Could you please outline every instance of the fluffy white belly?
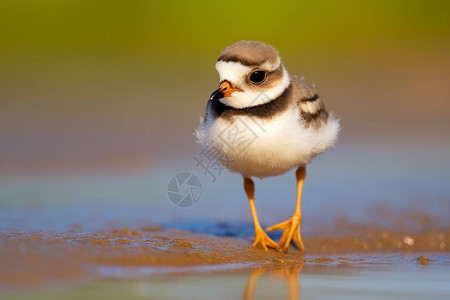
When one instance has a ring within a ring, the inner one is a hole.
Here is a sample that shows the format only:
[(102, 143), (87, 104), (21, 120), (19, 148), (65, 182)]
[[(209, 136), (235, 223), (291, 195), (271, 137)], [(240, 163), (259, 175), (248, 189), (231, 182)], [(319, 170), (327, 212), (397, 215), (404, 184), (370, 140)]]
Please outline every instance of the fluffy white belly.
[(234, 117), (232, 122), (220, 119), (200, 127), (195, 134), (204, 147), (213, 147), (219, 152), (218, 161), (233, 172), (238, 172), (247, 177), (251, 176), (264, 177), (279, 175), (295, 167), (307, 164), (313, 157), (332, 145), (336, 138), (339, 128), (338, 122), (334, 118), (330, 117), (327, 125), (317, 131), (311, 128), (304, 128), (297, 109), (290, 109), (279, 116), (267, 121), (256, 117), (242, 116)]

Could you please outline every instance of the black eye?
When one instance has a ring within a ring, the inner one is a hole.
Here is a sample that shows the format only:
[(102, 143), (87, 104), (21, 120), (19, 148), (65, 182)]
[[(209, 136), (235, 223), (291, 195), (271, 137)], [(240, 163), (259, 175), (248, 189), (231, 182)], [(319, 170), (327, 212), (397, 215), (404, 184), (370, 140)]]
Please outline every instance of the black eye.
[(253, 72), (249, 75), (249, 79), (252, 83), (257, 84), (263, 82), (266, 77), (266, 72), (261, 70), (258, 70)]

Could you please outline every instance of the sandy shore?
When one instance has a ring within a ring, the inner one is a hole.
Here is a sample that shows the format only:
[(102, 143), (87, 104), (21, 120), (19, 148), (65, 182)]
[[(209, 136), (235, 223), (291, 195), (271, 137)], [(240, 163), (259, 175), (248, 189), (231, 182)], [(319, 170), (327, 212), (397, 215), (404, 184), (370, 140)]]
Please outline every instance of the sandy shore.
[(223, 268), (276, 268), (290, 270), (308, 265), (312, 266), (329, 265), (372, 265), (378, 261), (363, 259), (360, 255), (382, 256), (386, 254), (409, 255), (414, 258), (414, 263), (421, 264), (440, 263), (429, 257), (431, 253), (448, 257), (449, 251), (450, 231), (431, 231), (410, 235), (373, 228), (363, 228), (352, 236), (334, 237), (303, 237), (307, 249), (304, 255), (292, 246), (287, 253), (252, 248), (252, 238), (221, 237), (177, 230), (169, 230), (158, 227), (124, 228), (88, 233), (83, 233), (75, 225), (73, 229), (63, 233), (43, 232), (9, 232), (0, 234), (0, 285), (12, 289), (65, 282), (82, 281), (103, 276), (107, 270), (123, 270), (135, 267), (145, 267), (148, 274), (163, 274), (169, 272), (189, 272), (196, 269), (219, 270)]

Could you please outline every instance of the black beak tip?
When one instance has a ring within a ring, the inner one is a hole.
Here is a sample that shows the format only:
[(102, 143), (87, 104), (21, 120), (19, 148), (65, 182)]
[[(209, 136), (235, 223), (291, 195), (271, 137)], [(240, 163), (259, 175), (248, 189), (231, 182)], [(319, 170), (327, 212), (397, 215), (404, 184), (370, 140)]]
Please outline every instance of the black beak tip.
[(218, 89), (214, 91), (211, 95), (209, 99), (210, 100), (218, 100), (224, 98), (224, 96), (223, 92), (219, 89)]

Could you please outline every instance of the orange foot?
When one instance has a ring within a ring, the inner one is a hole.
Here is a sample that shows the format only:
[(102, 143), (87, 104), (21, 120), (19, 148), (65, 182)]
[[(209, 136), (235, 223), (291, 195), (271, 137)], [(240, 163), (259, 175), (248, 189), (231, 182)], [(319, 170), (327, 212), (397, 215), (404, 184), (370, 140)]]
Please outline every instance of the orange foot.
[(253, 247), (258, 247), (256, 246), (260, 245), (264, 248), (263, 249), (267, 251), (268, 249), (268, 247), (279, 250), (279, 245), (275, 242), (266, 234), (262, 228), (256, 228), (255, 231), (255, 240), (253, 244)]
[(292, 239), (293, 239), (297, 246), (300, 251), (304, 251), (304, 246), (300, 234), (300, 222), (301, 218), (299, 213), (295, 213), (292, 218), (288, 220), (278, 224), (271, 226), (266, 229), (268, 231), (280, 230), (284, 230), (281, 239), (280, 238), (278, 249), (283, 250), (285, 253), (290, 244)]

